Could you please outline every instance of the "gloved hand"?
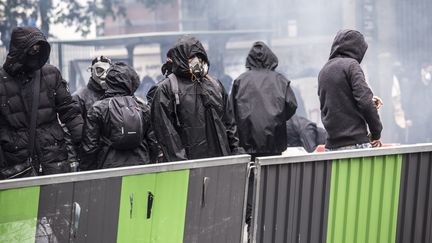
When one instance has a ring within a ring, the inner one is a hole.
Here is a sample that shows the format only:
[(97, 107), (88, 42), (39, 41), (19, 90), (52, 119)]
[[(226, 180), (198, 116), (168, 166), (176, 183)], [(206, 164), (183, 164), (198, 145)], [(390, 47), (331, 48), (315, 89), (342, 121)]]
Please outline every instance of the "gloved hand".
[(246, 154), (246, 151), (241, 147), (237, 147), (233, 149), (231, 153), (231, 155), (237, 155)]
[(71, 172), (76, 172), (80, 171), (79, 168), (79, 164), (80, 164), (78, 160), (70, 160), (69, 163), (71, 168)]

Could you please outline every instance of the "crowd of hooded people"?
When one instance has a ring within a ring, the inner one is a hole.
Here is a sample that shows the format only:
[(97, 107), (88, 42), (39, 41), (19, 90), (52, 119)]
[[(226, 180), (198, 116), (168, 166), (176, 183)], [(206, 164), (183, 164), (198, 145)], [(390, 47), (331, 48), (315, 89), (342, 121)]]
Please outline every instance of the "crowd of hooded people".
[[(71, 161), (79, 160), (76, 170), (87, 170), (206, 158), (248, 153), (254, 157), (281, 154), (288, 146), (304, 146), (310, 153), (324, 137), (313, 122), (296, 115), (297, 101), (288, 79), (277, 71), (278, 58), (266, 44), (259, 41), (254, 43), (246, 59), (246, 71), (233, 81), (231, 90), (227, 92), (219, 79), (208, 74), (210, 66), (209, 59), (201, 42), (192, 36), (182, 36), (167, 53), (167, 61), (160, 67), (164, 78), (147, 89), (147, 102), (134, 95), (140, 84), (140, 80), (135, 70), (125, 63), (115, 63), (105, 56), (96, 57), (91, 64), (91, 76), (86, 86), (71, 94), (68, 85), (57, 68), (47, 63), (50, 53), (50, 46), (42, 32), (33, 27), (17, 27), (11, 33), (10, 48), (6, 60), (0, 71), (0, 177), (4, 179), (69, 172), (71, 168)], [(382, 127), (377, 110), (381, 101), (373, 95), (366, 81), (360, 65), (367, 48), (363, 34), (353, 30), (345, 30), (338, 33), (331, 49), (330, 58), (321, 71), (318, 78), (322, 120), (327, 133), (326, 150), (333, 150), (376, 147), (381, 146), (380, 139)]]

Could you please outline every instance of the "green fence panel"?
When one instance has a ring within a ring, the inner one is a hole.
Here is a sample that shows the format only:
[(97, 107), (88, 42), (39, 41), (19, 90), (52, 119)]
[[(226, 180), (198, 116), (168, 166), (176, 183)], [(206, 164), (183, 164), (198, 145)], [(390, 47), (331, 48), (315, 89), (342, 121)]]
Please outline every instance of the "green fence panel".
[(122, 184), (120, 203), (119, 221), (117, 242), (142, 242), (163, 243), (167, 242), (171, 243), (182, 242), (183, 238), (187, 198), (189, 170), (176, 171), (130, 176), (123, 177)]
[(0, 191), (0, 242), (21, 242), (19, 243), (35, 242), (36, 227), (39, 199), (39, 192), (40, 188), (38, 187), (32, 187), (6, 190)]
[(153, 206), (151, 216), (152, 222), (151, 243), (179, 243), (183, 242), (184, 229), (187, 199), (189, 176), (189, 169), (180, 171), (166, 172), (157, 174), (154, 195)]
[(327, 243), (342, 243), (346, 242), (359, 243), (395, 243), (398, 206), (402, 157), (401, 155), (389, 155), (383, 156), (335, 160), (332, 162), (332, 170), (327, 235)]
[(146, 174), (142, 175), (127, 176), (123, 177), (121, 190), (119, 218), (117, 240), (118, 243), (129, 242), (141, 242), (143, 243), (150, 242), (151, 228), (151, 219), (147, 219), (147, 210), (148, 194), (149, 192), (153, 193), (155, 188), (156, 174)]

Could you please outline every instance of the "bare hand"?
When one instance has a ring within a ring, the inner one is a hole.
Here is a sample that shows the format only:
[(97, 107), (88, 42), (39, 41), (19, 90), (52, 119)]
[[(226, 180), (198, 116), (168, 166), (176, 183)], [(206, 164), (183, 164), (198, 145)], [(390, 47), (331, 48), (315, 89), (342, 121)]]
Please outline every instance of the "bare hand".
[(374, 140), (369, 143), (373, 146), (371, 147), (381, 147), (382, 145), (381, 141), (379, 140)]
[(373, 96), (372, 100), (377, 109), (379, 109), (383, 104), (383, 102), (381, 98), (377, 96)]

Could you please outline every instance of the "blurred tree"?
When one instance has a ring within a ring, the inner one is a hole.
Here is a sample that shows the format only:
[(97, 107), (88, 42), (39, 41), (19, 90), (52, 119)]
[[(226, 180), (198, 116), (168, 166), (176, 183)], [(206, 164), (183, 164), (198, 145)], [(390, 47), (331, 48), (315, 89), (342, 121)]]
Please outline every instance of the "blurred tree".
[[(0, 0), (0, 39), (4, 45), (8, 45), (11, 31), (16, 26), (32, 25), (40, 28), (43, 33), (48, 36), (55, 36), (59, 34), (49, 32), (51, 24), (62, 24), (69, 27), (74, 26), (77, 32), (85, 36), (91, 32), (92, 24), (96, 24), (96, 28), (103, 28), (105, 18), (110, 16), (114, 18), (123, 16), (128, 24), (126, 13), (126, 9), (122, 0), (64, 0), (60, 1), (50, 0)], [(166, 4), (175, 0), (135, 0), (149, 8), (153, 9), (160, 4)], [(40, 22), (40, 25), (35, 24)]]

